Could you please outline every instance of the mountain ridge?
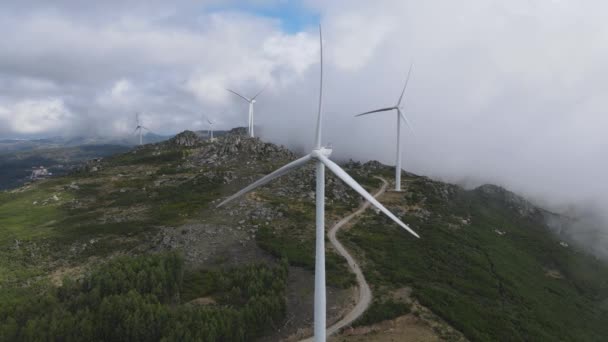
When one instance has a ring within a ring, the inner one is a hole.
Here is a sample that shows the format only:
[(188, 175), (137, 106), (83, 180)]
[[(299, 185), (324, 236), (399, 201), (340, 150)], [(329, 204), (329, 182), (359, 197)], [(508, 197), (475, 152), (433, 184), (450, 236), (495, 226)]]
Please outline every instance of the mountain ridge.
[[(237, 129), (211, 142), (192, 132), (183, 132), (168, 141), (136, 147), (132, 151), (89, 162), (69, 175), (43, 180), (10, 191), (0, 192), (0, 241), (2, 301), (20, 303), (34, 291), (52, 293), (70, 281), (82, 282), (120, 254), (129, 258), (178, 251), (184, 259), (183, 283), (178, 283), (179, 294), (188, 294), (185, 298), (203, 298), (228, 305), (220, 291), (205, 280), (212, 273), (257, 262), (273, 266), (286, 259), (290, 266), (285, 286), (283, 318), (265, 322), (255, 335), (276, 339), (303, 335), (312, 319), (312, 283), (314, 268), (314, 165), (287, 174), (219, 211), (214, 206), (227, 196), (297, 156), (289, 149), (249, 137)], [(387, 192), (379, 200), (422, 235), (420, 242), (409, 238), (384, 218), (369, 210), (337, 236), (359, 262), (374, 294), (374, 301), (362, 321), (367, 326), (406, 315), (417, 327), (446, 340), (454, 337), (452, 326), (472, 340), (497, 340), (509, 336), (519, 340), (561, 338), (572, 341), (583, 335), (592, 341), (603, 333), (600, 323), (608, 314), (600, 304), (608, 298), (606, 265), (573, 247), (563, 247), (543, 220), (541, 209), (501, 187), (486, 185), (472, 190), (403, 172), (403, 193)], [(332, 249), (327, 250), (328, 318), (335, 322), (352, 300), (355, 280), (343, 259)], [(336, 178), (328, 174), (326, 195), (328, 226), (360, 206), (360, 197)], [(342, 166), (368, 190), (379, 188), (377, 174), (392, 180), (393, 169), (374, 161), (363, 163), (349, 161)], [(446, 322), (430, 328), (440, 318), (430, 318), (427, 307)], [(46, 316), (35, 314), (15, 324), (26, 324), (33, 317), (44, 321)], [(588, 330), (584, 333), (574, 324), (585, 319)], [(338, 338), (357, 338), (344, 331)], [(565, 297), (556, 302), (555, 292)], [(179, 301), (173, 304), (181, 307), (187, 303)], [(11, 313), (0, 310), (0, 317)]]

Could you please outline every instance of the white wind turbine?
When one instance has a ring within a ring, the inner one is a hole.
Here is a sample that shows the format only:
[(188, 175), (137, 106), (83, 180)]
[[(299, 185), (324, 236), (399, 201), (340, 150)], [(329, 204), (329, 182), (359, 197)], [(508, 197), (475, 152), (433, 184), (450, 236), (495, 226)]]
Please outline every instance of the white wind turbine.
[(339, 166), (329, 159), (332, 149), (321, 146), (322, 115), (323, 56), (321, 29), (319, 26), (320, 50), (320, 81), (318, 114), (316, 127), (315, 146), (311, 153), (278, 169), (255, 182), (220, 203), (219, 207), (245, 194), (250, 191), (271, 181), (287, 173), (292, 170), (303, 166), (310, 161), (314, 161), (316, 165), (316, 233), (315, 278), (314, 321), (314, 340), (325, 342), (326, 338), (326, 295), (325, 272), (325, 248), (324, 244), (325, 234), (325, 171), (326, 166), (339, 178), (399, 225), (415, 236), (419, 236), (381, 204)]
[(402, 113), (402, 109), (400, 106), (406, 89), (408, 84), (412, 68), (413, 65), (410, 65), (407, 76), (406, 81), (401, 94), (397, 103), (395, 106), (370, 111), (356, 115), (356, 117), (369, 114), (387, 111), (397, 110), (397, 140), (395, 174), (395, 191), (401, 191), (401, 173), (402, 169), (401, 164), (402, 164), (401, 145), (401, 118), (405, 122), (413, 133), (413, 129), (408, 120), (406, 116)]
[(138, 133), (139, 135), (139, 145), (141, 145), (143, 144), (142, 133), (143, 129), (150, 131), (148, 128), (142, 125), (139, 117), (139, 113), (137, 111), (136, 116), (136, 127), (133, 132), (132, 134)]
[(209, 128), (208, 132), (209, 140), (212, 141), (213, 141), (213, 134), (214, 128), (213, 130), (214, 124), (214, 122), (209, 119), (206, 119), (209, 124)]
[(267, 87), (263, 87), (256, 95), (251, 98), (246, 97), (230, 89), (225, 89), (228, 91), (238, 96), (244, 100), (249, 103), (248, 125), (248, 129), (250, 137), (254, 137), (254, 104), (256, 103), (256, 99), (266, 88)]

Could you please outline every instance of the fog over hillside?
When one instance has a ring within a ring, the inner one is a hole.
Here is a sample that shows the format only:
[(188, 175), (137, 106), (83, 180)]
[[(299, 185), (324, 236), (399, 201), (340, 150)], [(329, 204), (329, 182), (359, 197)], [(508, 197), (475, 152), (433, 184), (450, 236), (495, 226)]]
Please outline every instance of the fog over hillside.
[[(605, 134), (608, 118), (604, 112), (608, 50), (605, 41), (608, 31), (605, 15), (608, 4), (601, 1), (524, 1), (470, 0), (457, 2), (445, 0), (417, 1), (330, 1), (308, 0), (288, 2), (277, 0), (227, 1), (108, 1), (93, 5), (68, 0), (53, 2), (29, 0), (0, 5), (0, 28), (5, 34), (0, 46), (0, 138), (87, 135), (126, 136), (134, 129), (134, 111), (140, 111), (145, 125), (160, 135), (205, 128), (205, 117), (214, 117), (220, 130), (246, 124), (246, 104), (223, 89), (229, 87), (252, 95), (268, 83), (256, 106), (256, 126), (263, 139), (297, 148), (311, 147), (317, 98), (318, 70), (317, 21), (323, 24), (326, 50), (325, 141), (333, 145), (337, 159), (379, 160), (389, 164), (394, 160), (395, 116), (387, 113), (355, 119), (352, 114), (395, 104), (410, 63), (415, 63), (406, 98), (406, 112), (417, 134), (406, 133), (404, 144), (404, 166), (408, 171), (470, 186), (496, 182), (551, 209), (594, 218), (594, 226), (608, 231), (602, 220), (608, 201), (608, 183), (604, 179), (608, 141)], [(607, 234), (588, 239), (603, 246)]]

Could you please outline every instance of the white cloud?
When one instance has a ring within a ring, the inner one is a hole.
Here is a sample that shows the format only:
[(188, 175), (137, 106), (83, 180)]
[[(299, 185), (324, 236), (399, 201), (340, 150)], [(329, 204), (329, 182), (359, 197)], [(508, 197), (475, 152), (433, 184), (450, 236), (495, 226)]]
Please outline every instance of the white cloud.
[[(222, 55), (212, 60), (207, 59), (206, 63), (197, 63), (195, 72), (189, 75), (184, 88), (193, 93), (202, 103), (225, 104), (233, 97), (224, 88), (236, 88), (243, 92), (256, 92), (265, 85), (284, 85), (290, 82), (295, 82), (310, 66), (316, 62), (318, 51), (316, 37), (304, 32), (293, 34), (287, 34), (274, 30), (268, 32), (265, 36), (258, 33), (263, 27), (246, 32), (242, 32), (239, 41), (243, 41), (243, 45), (229, 44), (230, 54)], [(225, 24), (226, 18), (220, 20), (222, 24), (237, 27), (238, 23)], [(250, 46), (250, 41), (256, 41), (255, 46)], [(247, 29), (251, 29), (254, 24), (249, 24)], [(222, 49), (223, 45), (217, 48)]]
[(330, 55), (330, 60), (338, 67), (347, 70), (355, 71), (366, 65), (374, 54), (379, 52), (378, 47), (387, 40), (391, 31), (395, 28), (396, 23), (391, 13), (383, 13), (379, 16), (375, 17), (365, 12), (361, 12), (355, 13), (346, 11), (328, 22), (326, 29), (328, 33), (328, 44), (331, 44)]
[(47, 99), (31, 100), (26, 100), (6, 105), (0, 105), (0, 119), (5, 127), (9, 127), (9, 130), (21, 134), (36, 134), (48, 131), (58, 130), (70, 125), (73, 118), (73, 114), (66, 107), (61, 99), (52, 98)]
[(134, 88), (133, 84), (128, 80), (123, 78), (115, 82), (109, 90), (103, 93), (98, 97), (97, 102), (102, 106), (112, 109), (125, 109), (134, 108), (136, 103), (138, 103), (140, 94)]

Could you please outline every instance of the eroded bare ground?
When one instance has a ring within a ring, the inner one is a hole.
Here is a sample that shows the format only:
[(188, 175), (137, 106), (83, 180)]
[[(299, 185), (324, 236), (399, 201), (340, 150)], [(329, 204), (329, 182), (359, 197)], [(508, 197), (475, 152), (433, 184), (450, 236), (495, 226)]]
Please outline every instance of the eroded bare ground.
[(407, 288), (403, 288), (391, 293), (394, 300), (411, 304), (411, 313), (389, 320), (368, 326), (353, 328), (346, 328), (339, 334), (328, 339), (335, 342), (342, 341), (376, 341), (380, 342), (397, 341), (409, 342), (418, 341), (468, 341), (461, 333), (453, 328), (446, 322), (411, 297), (411, 289)]
[(431, 329), (413, 315), (405, 315), (393, 320), (381, 322), (370, 327), (362, 327), (351, 330), (343, 334), (330, 338), (329, 341), (372, 341), (385, 342), (392, 341), (407, 342), (412, 341), (421, 342), (442, 341), (442, 339)]
[(155, 251), (178, 249), (182, 251), (188, 268), (206, 268), (218, 265), (225, 267), (236, 266), (243, 263), (248, 263), (254, 260), (258, 262), (269, 262), (273, 260), (267, 253), (259, 249), (255, 241), (255, 230), (243, 224), (233, 226), (221, 224), (199, 223), (191, 223), (176, 227), (163, 227), (153, 239), (150, 248)]

